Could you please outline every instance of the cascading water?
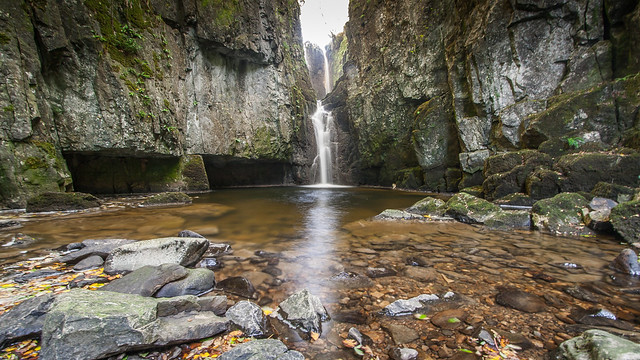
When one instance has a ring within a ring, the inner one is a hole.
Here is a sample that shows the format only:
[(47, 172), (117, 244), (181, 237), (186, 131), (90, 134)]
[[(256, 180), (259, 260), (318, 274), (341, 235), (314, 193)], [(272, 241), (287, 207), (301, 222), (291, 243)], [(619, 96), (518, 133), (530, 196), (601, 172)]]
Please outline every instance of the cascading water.
[(332, 162), (332, 155), (331, 146), (332, 148), (331, 136), (333, 125), (333, 117), (331, 113), (325, 110), (320, 100), (318, 100), (316, 112), (312, 115), (312, 121), (315, 133), (317, 148), (317, 155), (314, 161), (313, 166), (316, 172), (316, 182), (322, 185), (332, 184), (333, 179)]

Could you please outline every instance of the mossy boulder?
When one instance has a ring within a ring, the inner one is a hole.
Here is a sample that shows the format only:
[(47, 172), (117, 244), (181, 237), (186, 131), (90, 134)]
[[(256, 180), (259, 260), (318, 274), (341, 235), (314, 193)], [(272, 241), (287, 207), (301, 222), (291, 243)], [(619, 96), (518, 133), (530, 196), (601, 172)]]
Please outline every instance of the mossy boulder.
[(555, 350), (551, 354), (549, 358), (555, 360), (574, 360), (578, 359), (583, 360), (618, 359), (616, 360), (629, 359), (640, 359), (640, 345), (618, 336), (613, 335), (603, 330), (592, 329), (586, 331), (581, 335), (568, 340), (564, 342)]
[(561, 186), (562, 192), (571, 192), (584, 191), (589, 192), (600, 182), (604, 182), (633, 187), (638, 186), (640, 179), (640, 153), (621, 154), (601, 153), (579, 153), (562, 156), (553, 167), (565, 176)]
[(209, 181), (202, 156), (198, 155), (187, 155), (182, 158), (182, 176), (186, 185), (186, 189), (190, 191), (205, 191), (210, 189)]
[(620, 203), (611, 210), (610, 219), (614, 229), (624, 240), (630, 243), (640, 242), (640, 201), (629, 201), (631, 202)]
[(513, 229), (531, 229), (531, 216), (529, 211), (525, 210), (504, 210), (499, 212), (498, 212), (493, 216), (485, 221), (485, 225), (491, 229), (507, 231)]
[(425, 215), (440, 216), (444, 215), (445, 211), (445, 202), (442, 200), (430, 197), (426, 197), (406, 209), (407, 212), (420, 215)]
[(499, 206), (492, 203), (486, 200), (478, 198), (466, 193), (458, 193), (452, 197), (447, 201), (445, 214), (454, 218), (459, 221), (466, 223), (483, 223), (488, 219), (494, 216), (498, 213), (502, 211)]
[(582, 213), (583, 209), (587, 208), (589, 203), (584, 197), (576, 193), (561, 193), (552, 198), (540, 200), (533, 205), (532, 210), (532, 223), (535, 229), (549, 232), (555, 235), (562, 235), (575, 236), (587, 234), (592, 234), (591, 230), (586, 227), (582, 221)]
[(595, 186), (591, 192), (591, 194), (595, 196), (614, 200), (618, 202), (623, 202), (632, 200), (634, 195), (634, 189), (630, 187), (606, 182), (598, 182)]
[(46, 192), (33, 197), (27, 200), (27, 212), (67, 211), (70, 210), (81, 210), (98, 207), (101, 205), (100, 200), (94, 196), (89, 194), (76, 192), (72, 193), (50, 192)]
[(509, 194), (522, 192), (524, 191), (527, 178), (535, 169), (544, 168), (550, 168), (552, 165), (552, 160), (549, 155), (533, 150), (521, 150), (521, 151), (499, 154), (489, 157), (485, 164), (484, 174), (486, 178), (483, 184), (483, 189), (486, 199), (491, 200), (503, 197)]
[(482, 186), (477, 185), (479, 186), (474, 186), (466, 187), (460, 190), (460, 192), (462, 192), (481, 198), (483, 197), (483, 190)]
[(499, 205), (522, 206), (532, 206), (536, 201), (526, 194), (520, 193), (514, 193), (505, 196), (493, 202)]
[(536, 170), (527, 177), (525, 184), (525, 191), (531, 198), (536, 200), (553, 197), (554, 196), (561, 192), (560, 189), (562, 181), (562, 174), (552, 170), (540, 168)]
[(184, 193), (180, 192), (164, 192), (152, 196), (146, 200), (141, 204), (144, 206), (160, 206), (164, 205), (187, 204), (193, 203), (191, 197)]

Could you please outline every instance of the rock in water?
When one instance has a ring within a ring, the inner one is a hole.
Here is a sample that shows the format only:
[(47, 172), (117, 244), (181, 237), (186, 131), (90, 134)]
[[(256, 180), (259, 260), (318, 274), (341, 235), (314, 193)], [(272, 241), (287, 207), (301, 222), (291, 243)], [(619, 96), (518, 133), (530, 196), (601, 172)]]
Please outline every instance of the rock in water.
[(108, 257), (111, 251), (123, 245), (131, 244), (136, 242), (135, 240), (123, 239), (88, 239), (79, 244), (80, 249), (61, 256), (58, 260), (60, 262), (74, 264), (86, 258), (93, 256), (101, 256), (103, 259)]
[(414, 360), (418, 359), (418, 351), (414, 349), (406, 348), (395, 348), (391, 351), (390, 355), (391, 359), (396, 360)]
[(263, 339), (261, 340), (255, 340), (238, 345), (231, 350), (220, 355), (219, 360), (304, 360), (305, 358), (300, 352), (288, 349), (286, 345), (280, 341), (275, 339)]
[(176, 264), (165, 264), (158, 266), (144, 266), (121, 278), (115, 280), (97, 290), (106, 291), (130, 294), (134, 294), (147, 297), (152, 296), (166, 284), (185, 278), (190, 273), (183, 267)]
[(226, 292), (247, 298), (252, 298), (255, 292), (255, 289), (252, 283), (247, 279), (243, 277), (230, 277), (221, 281), (217, 284), (217, 288), (224, 290)]
[(184, 193), (180, 192), (164, 192), (152, 196), (143, 202), (142, 203), (143, 206), (160, 206), (164, 205), (187, 204), (193, 203), (191, 197)]
[(395, 301), (383, 309), (383, 314), (390, 316), (400, 316), (412, 314), (420, 310), (427, 309), (429, 305), (433, 304), (440, 301), (453, 299), (455, 296), (452, 292), (448, 292), (441, 297), (434, 294), (424, 294), (408, 299), (401, 299)]
[(638, 262), (638, 257), (636, 253), (631, 249), (625, 249), (612, 261), (611, 265), (614, 269), (623, 273), (636, 276), (640, 276), (640, 265)]
[(640, 345), (625, 339), (601, 330), (592, 329), (586, 331), (581, 335), (563, 342), (549, 357), (554, 360), (599, 360), (603, 359), (620, 360), (640, 360)]
[(10, 310), (0, 315), (0, 346), (3, 347), (7, 344), (23, 338), (40, 336), (45, 316), (47, 312), (53, 303), (54, 299), (54, 294), (47, 294), (45, 295), (29, 299), (21, 303)]
[(73, 268), (76, 271), (83, 271), (85, 270), (98, 268), (102, 267), (104, 263), (104, 259), (101, 257), (97, 255), (93, 255), (82, 260), (76, 264)]
[(190, 230), (183, 230), (179, 232), (177, 236), (180, 237), (203, 238), (205, 238), (205, 237), (198, 233)]
[(535, 203), (532, 208), (532, 222), (535, 229), (547, 231), (555, 235), (565, 235), (574, 236), (593, 233), (590, 229), (586, 228), (582, 221), (582, 209), (587, 208), (588, 202), (583, 196), (576, 193), (561, 193), (549, 199), (544, 199)]
[(496, 302), (501, 305), (509, 307), (525, 312), (532, 313), (541, 312), (546, 309), (546, 305), (543, 299), (538, 296), (513, 288), (498, 288), (499, 292), (496, 298)]
[(413, 205), (406, 209), (407, 212), (420, 215), (427, 215), (440, 216), (444, 215), (445, 210), (444, 206), (445, 202), (442, 200), (430, 197), (427, 197), (423, 199), (413, 204)]
[(611, 222), (615, 231), (629, 243), (640, 242), (640, 201), (631, 201), (629, 202), (622, 203), (612, 209), (610, 216)]
[(106, 273), (110, 274), (126, 272), (132, 271), (144, 266), (149, 265), (154, 266), (169, 263), (178, 264), (184, 266), (190, 266), (196, 264), (207, 250), (209, 246), (209, 240), (201, 238), (170, 237), (135, 242), (131, 244), (121, 246), (113, 250), (106, 260), (104, 268)]
[(188, 273), (187, 277), (165, 284), (155, 295), (155, 297), (174, 297), (184, 295), (200, 295), (212, 290), (216, 283), (214, 272), (208, 269), (200, 268), (196, 269), (187, 269)]
[(246, 336), (251, 337), (265, 337), (268, 335), (269, 331), (267, 324), (267, 320), (261, 308), (257, 305), (249, 301), (240, 301), (228, 309), (225, 316), (241, 329)]
[(294, 294), (282, 302), (276, 310), (271, 316), (295, 330), (304, 338), (308, 339), (311, 333), (322, 334), (322, 322), (326, 321), (330, 318), (328, 313), (320, 301), (319, 298), (311, 294), (308, 290), (304, 289)]
[[(138, 350), (175, 344), (197, 340), (215, 335), (228, 329), (228, 321), (209, 311), (203, 311), (195, 296), (186, 296), (169, 299), (159, 299), (102, 291), (87, 291), (80, 288), (58, 296), (45, 318), (42, 333), (40, 359), (45, 360), (67, 359), (82, 360), (99, 359), (133, 350)], [(173, 314), (162, 310), (162, 308), (177, 309)]]
[(100, 201), (92, 195), (78, 192), (74, 193), (46, 192), (28, 199), (26, 211), (29, 212), (65, 211), (72, 210), (80, 210), (98, 207), (100, 206)]
[(500, 207), (486, 200), (475, 197), (466, 193), (457, 193), (446, 202), (446, 215), (450, 216), (461, 222), (468, 223), (483, 223), (490, 218), (501, 212)]

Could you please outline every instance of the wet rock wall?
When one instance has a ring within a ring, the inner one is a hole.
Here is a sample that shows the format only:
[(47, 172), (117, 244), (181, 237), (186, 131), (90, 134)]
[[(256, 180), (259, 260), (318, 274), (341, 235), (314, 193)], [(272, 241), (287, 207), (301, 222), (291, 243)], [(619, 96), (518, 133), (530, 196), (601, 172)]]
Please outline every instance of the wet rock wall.
[(336, 88), (335, 110), (352, 131), (346, 146), (357, 152), (357, 159), (342, 160), (342, 166), (351, 170), (353, 183), (418, 187), (431, 190), (450, 191), (483, 183), (483, 164), (490, 155), (526, 148), (549, 149), (553, 143), (568, 147), (580, 142), (598, 143), (598, 150), (610, 150), (624, 145), (638, 150), (639, 118), (638, 82), (639, 62), (638, 32), (640, 9), (636, 0), (617, 1), (599, 0), (530, 1), (526, 0), (425, 1), (407, 0), (398, 1), (352, 0), (349, 7), (350, 19), (345, 28), (348, 42), (348, 59), (343, 67), (344, 73)]
[[(283, 168), (281, 182), (304, 182), (308, 176), (312, 131), (306, 120), (315, 103), (304, 62), (297, 1), (201, 0), (131, 0), (5, 1), (0, 6), (0, 71), (3, 83), (0, 87), (0, 199), (1, 207), (20, 207), (29, 195), (43, 191), (73, 190), (73, 179), (84, 167), (75, 167), (71, 173), (65, 159), (110, 158), (170, 158), (176, 165), (184, 155), (192, 154), (227, 158), (230, 164), (247, 162), (277, 164), (278, 169)], [(115, 166), (111, 170), (126, 176), (121, 167)], [(168, 165), (169, 177), (177, 167)], [(251, 174), (246, 172), (244, 181), (251, 182)], [(105, 159), (102, 164), (117, 163), (111, 159)], [(164, 188), (175, 188), (175, 181)]]

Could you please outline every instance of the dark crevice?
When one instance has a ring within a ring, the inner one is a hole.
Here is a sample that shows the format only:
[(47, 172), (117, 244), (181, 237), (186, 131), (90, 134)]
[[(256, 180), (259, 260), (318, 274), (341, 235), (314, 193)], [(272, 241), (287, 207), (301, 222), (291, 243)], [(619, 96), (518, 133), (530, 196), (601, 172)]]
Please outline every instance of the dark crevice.
[(203, 155), (203, 160), (211, 189), (225, 187), (248, 186), (275, 185), (292, 184), (292, 165), (288, 163), (271, 160), (266, 160), (239, 158), (228, 156)]

